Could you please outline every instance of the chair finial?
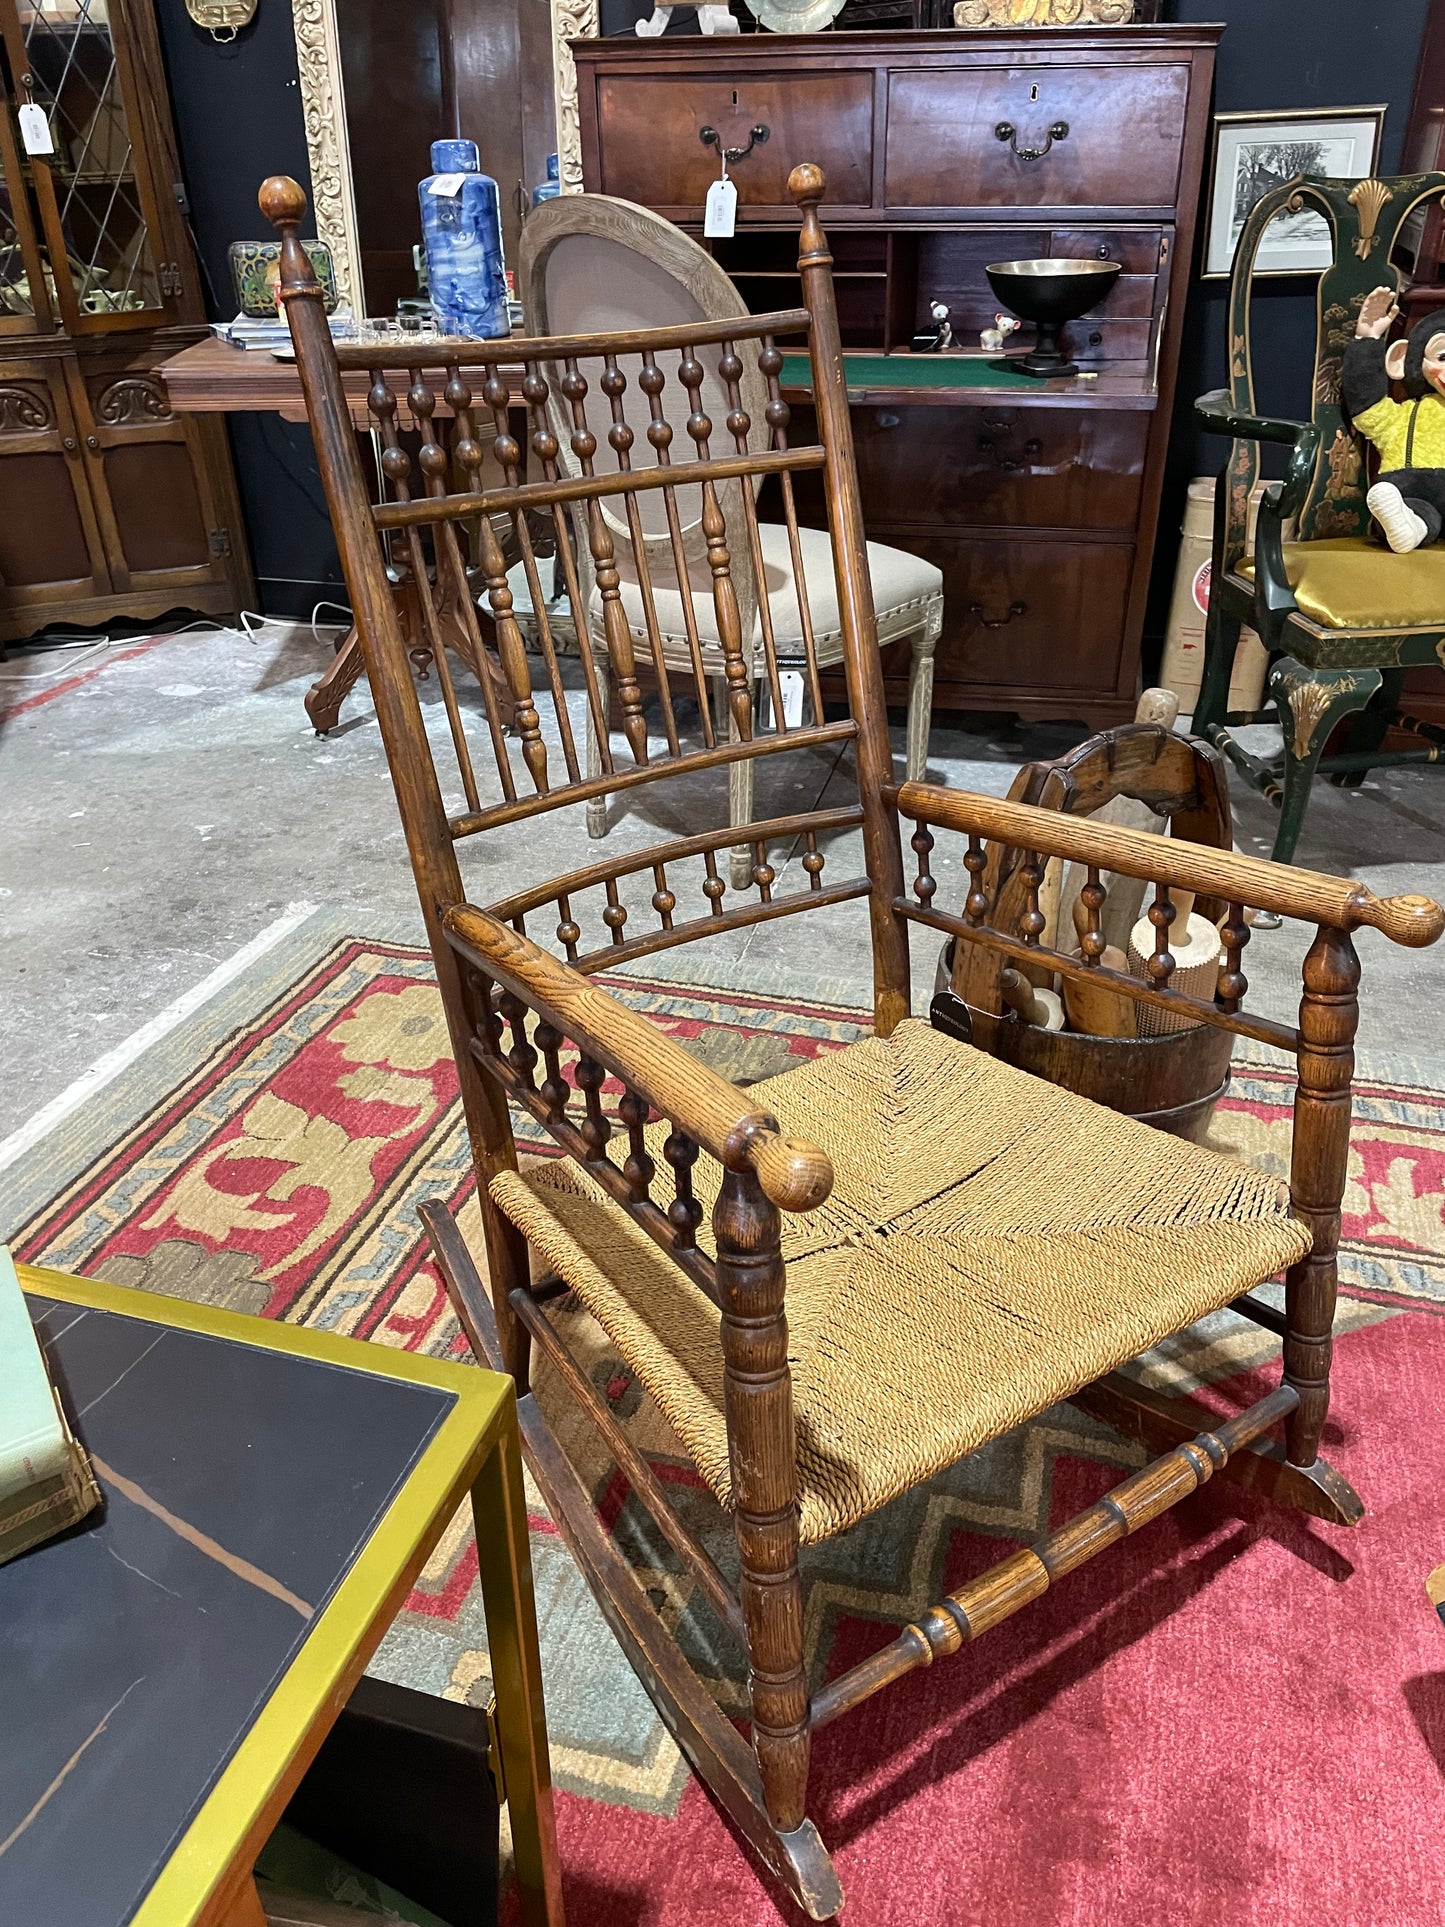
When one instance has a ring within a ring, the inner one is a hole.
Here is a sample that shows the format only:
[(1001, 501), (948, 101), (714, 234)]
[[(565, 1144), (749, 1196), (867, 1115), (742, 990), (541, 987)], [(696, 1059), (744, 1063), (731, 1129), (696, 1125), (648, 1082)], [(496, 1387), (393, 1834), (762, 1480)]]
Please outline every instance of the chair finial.
[(277, 175), (264, 180), (258, 194), (258, 203), (262, 212), (281, 236), (278, 295), (294, 289), (320, 292), (314, 269), (298, 237), (299, 228), (308, 206), (306, 194), (297, 182), (289, 176)]
[(789, 193), (799, 207), (805, 210), (811, 205), (815, 209), (822, 200), (826, 190), (826, 178), (822, 169), (816, 163), (804, 162), (795, 166), (791, 171), (788, 178)]

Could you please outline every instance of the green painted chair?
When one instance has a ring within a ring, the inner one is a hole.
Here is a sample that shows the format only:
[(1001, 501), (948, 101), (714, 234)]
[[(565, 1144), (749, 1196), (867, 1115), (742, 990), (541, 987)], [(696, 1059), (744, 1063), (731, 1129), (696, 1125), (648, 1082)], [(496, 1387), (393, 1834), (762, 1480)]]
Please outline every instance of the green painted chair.
[[(1413, 209), (1445, 195), (1445, 173), (1357, 181), (1299, 177), (1261, 198), (1245, 222), (1235, 257), (1229, 304), (1230, 386), (1199, 398), (1195, 411), (1210, 430), (1235, 438), (1217, 489), (1205, 664), (1193, 729), (1223, 750), (1252, 786), (1280, 807), (1274, 860), (1291, 861), (1316, 772), (1343, 786), (1357, 785), (1372, 767), (1439, 760), (1445, 753), (1445, 732), (1399, 712), (1404, 669), (1417, 665), (1445, 665), (1445, 543), (1396, 556), (1370, 536), (1365, 445), (1342, 415), (1339, 371), (1363, 299), (1374, 287), (1401, 283), (1391, 260), (1400, 228)], [(1250, 353), (1250, 306), (1258, 247), (1277, 213), (1318, 209), (1334, 236), (1334, 260), (1320, 275), (1311, 422), (1301, 423), (1256, 415)], [(1257, 712), (1229, 712), (1230, 680), (1242, 623), (1253, 626), (1270, 654), (1267, 691), (1273, 706)], [(1291, 449), (1285, 479), (1268, 487), (1260, 503), (1252, 555), (1247, 540), (1248, 501), (1258, 474), (1260, 441), (1282, 443)], [(1284, 747), (1273, 760), (1256, 756), (1232, 735), (1233, 726), (1277, 719)], [(1419, 748), (1387, 750), (1381, 746), (1392, 724), (1420, 738)], [(1354, 718), (1335, 754), (1321, 754), (1338, 723)]]

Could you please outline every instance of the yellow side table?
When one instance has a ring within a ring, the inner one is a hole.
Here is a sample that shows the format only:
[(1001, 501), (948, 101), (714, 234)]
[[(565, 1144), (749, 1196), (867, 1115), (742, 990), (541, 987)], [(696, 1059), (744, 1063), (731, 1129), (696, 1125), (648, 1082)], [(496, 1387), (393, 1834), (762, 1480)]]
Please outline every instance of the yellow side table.
[(0, 1568), (0, 1917), (63, 1927), (250, 1927), (264, 1919), (252, 1874), (255, 1858), (457, 1508), (471, 1492), (496, 1700), (496, 1728), (526, 1927), (560, 1927), (563, 1920), (514, 1394), (507, 1377), (315, 1331), (27, 1267), (19, 1268), (36, 1327), (103, 1489), (105, 1508), (72, 1533)]

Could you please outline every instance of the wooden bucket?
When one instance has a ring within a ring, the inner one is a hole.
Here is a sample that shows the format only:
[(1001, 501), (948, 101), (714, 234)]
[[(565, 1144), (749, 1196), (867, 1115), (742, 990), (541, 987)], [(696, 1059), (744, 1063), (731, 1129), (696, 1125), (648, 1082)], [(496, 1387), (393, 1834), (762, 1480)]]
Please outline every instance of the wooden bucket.
[(1174, 1135), (1200, 1142), (1207, 1132), (1215, 1106), (1227, 1089), (1234, 1034), (1207, 1022), (1160, 1036), (1125, 1039), (1097, 1037), (1064, 1031), (1050, 1032), (1024, 1022), (1011, 1012), (1000, 1018), (965, 1004), (948, 990), (950, 960), (947, 945), (940, 962), (933, 1018), (936, 1027), (957, 1035), (963, 1027), (949, 1020), (948, 1005), (963, 1006), (971, 1026), (971, 1042), (997, 1058), (1107, 1107)]

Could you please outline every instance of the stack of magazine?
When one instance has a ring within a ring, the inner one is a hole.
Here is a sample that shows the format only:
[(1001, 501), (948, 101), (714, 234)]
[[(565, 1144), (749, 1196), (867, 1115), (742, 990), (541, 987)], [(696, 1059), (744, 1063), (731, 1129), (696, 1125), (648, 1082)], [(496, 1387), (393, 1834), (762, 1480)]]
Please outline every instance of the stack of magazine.
[[(233, 321), (211, 324), (213, 334), (230, 345), (243, 349), (273, 351), (280, 349), (290, 350), (292, 345), (289, 326), (284, 316), (256, 318), (238, 314)], [(348, 339), (356, 334), (355, 323), (350, 311), (339, 309), (328, 318), (333, 338)]]

